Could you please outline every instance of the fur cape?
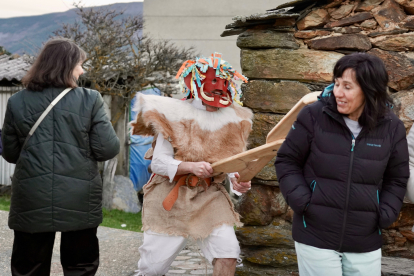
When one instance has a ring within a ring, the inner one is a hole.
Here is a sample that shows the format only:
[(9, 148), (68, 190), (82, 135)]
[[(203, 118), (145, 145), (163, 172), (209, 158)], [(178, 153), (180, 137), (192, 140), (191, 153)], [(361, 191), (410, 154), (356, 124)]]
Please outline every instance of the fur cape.
[[(185, 101), (170, 98), (139, 94), (134, 109), (138, 114), (135, 121), (131, 123), (133, 134), (146, 135), (156, 135), (160, 134), (173, 145), (175, 153), (174, 159), (191, 162), (205, 161), (212, 163), (224, 158), (237, 154), (245, 150), (248, 136), (252, 126), (252, 113), (249, 109), (235, 105), (212, 112), (198, 109), (191, 104), (191, 100)], [(179, 196), (171, 211), (166, 211), (162, 206), (162, 201), (174, 187), (175, 182), (171, 183), (164, 176), (152, 175), (150, 181), (144, 186), (143, 223), (143, 231), (151, 230), (158, 233), (202, 239), (207, 237), (213, 229), (224, 224), (241, 226), (239, 215), (235, 212), (234, 207), (224, 187), (221, 183), (225, 176), (214, 178), (214, 182), (206, 191), (201, 185), (191, 190), (185, 186), (180, 188)], [(145, 157), (151, 157), (152, 148)]]
[(250, 109), (234, 104), (226, 108), (222, 108), (215, 112), (210, 112), (196, 108), (191, 104), (191, 100), (184, 101), (171, 98), (149, 95), (139, 94), (134, 109), (138, 114), (136, 120), (131, 123), (132, 129), (132, 134), (147, 135), (156, 135), (160, 133), (170, 142), (175, 150), (175, 159), (183, 161), (195, 162), (202, 161), (213, 163), (221, 159), (229, 157), (239, 153), (246, 149), (247, 141), (248, 136), (252, 128), (252, 118), (253, 114)]

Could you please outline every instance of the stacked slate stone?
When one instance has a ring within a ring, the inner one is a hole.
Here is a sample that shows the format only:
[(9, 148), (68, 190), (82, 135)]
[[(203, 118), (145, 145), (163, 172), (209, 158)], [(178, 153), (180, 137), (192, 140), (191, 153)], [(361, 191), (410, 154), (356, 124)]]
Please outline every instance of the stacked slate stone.
[[(274, 127), (302, 96), (312, 91), (319, 91), (332, 82), (332, 69), (337, 60), (343, 56), (355, 52), (366, 52), (379, 57), (384, 61), (390, 77), (389, 90), (395, 102), (394, 109), (409, 130), (414, 119), (414, 19), (414, 1), (410, 0), (320, 1), (302, 0), (288, 3), (262, 14), (256, 14), (246, 17), (236, 16), (233, 23), (226, 26), (222, 36), (238, 35), (237, 45), (241, 50), (241, 61), (242, 73), (249, 78), (249, 83), (242, 86), (244, 105), (254, 110), (254, 125), (249, 140), (249, 149), (265, 144), (267, 133)], [(273, 164), (274, 159), (252, 180), (253, 186), (250, 192), (242, 196), (237, 206), (245, 226), (236, 230), (241, 246), (245, 265), (237, 270), (237, 275), (295, 275), (297, 268), (293, 242), (291, 238), (292, 211), (286, 204), (280, 192)], [(383, 255), (414, 258), (414, 233), (410, 231), (414, 223), (414, 205), (405, 204), (400, 217), (390, 228), (383, 231), (384, 244)]]

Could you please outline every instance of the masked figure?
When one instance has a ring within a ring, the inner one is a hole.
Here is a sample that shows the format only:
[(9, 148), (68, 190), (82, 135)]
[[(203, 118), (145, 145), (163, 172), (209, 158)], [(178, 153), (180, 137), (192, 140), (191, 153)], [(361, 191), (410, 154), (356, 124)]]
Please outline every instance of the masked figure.
[(138, 114), (136, 120), (131, 123), (133, 134), (154, 135), (153, 147), (146, 153), (146, 158), (152, 159), (151, 167), (153, 174), (144, 189), (143, 217), (144, 243), (139, 249), (141, 258), (138, 263), (139, 275), (165, 275), (173, 261), (186, 244), (189, 238), (197, 241), (204, 255), (214, 266), (214, 275), (234, 275), (236, 264), (240, 251), (233, 227), (242, 225), (223, 183), (224, 179), (229, 176), (235, 192), (246, 192), (250, 187), (250, 182), (237, 182), (238, 173), (214, 176), (211, 164), (221, 159), (240, 153), (246, 149), (247, 139), (252, 127), (252, 113), (250, 109), (241, 106), (239, 100), (240, 90), (234, 80), (240, 79), (247, 82), (246, 78), (234, 70), (226, 61), (222, 60), (220, 54), (216, 53), (209, 57), (185, 61), (177, 74), (184, 94), (184, 100), (139, 94), (134, 108)]

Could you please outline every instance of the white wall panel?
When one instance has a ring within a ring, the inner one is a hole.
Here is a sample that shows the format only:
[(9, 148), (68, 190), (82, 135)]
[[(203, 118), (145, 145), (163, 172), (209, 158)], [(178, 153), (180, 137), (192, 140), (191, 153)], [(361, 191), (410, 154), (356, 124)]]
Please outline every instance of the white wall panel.
[[(10, 98), (12, 94), (20, 90), (22, 88), (12, 87), (0, 87), (0, 128), (3, 128), (4, 118), (6, 110), (7, 104), (8, 99)], [(0, 156), (0, 185), (11, 185), (11, 178), (9, 178), (13, 175), (15, 167), (15, 164), (13, 164), (9, 163)]]

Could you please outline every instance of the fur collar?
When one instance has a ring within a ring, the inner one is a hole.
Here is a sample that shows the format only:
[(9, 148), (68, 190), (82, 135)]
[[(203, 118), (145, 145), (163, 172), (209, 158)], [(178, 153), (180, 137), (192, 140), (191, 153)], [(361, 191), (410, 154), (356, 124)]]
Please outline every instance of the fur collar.
[(222, 108), (215, 112), (208, 112), (208, 111), (196, 108), (191, 102), (192, 100), (183, 101), (177, 99), (152, 95), (146, 95), (139, 93), (137, 97), (138, 97), (133, 109), (138, 114), (153, 110), (165, 116), (170, 122), (178, 122), (188, 120), (195, 120), (202, 130), (215, 131), (230, 123), (239, 123), (244, 120), (248, 120), (251, 125), (253, 115), (250, 109), (238, 106), (233, 103), (230, 107)]

